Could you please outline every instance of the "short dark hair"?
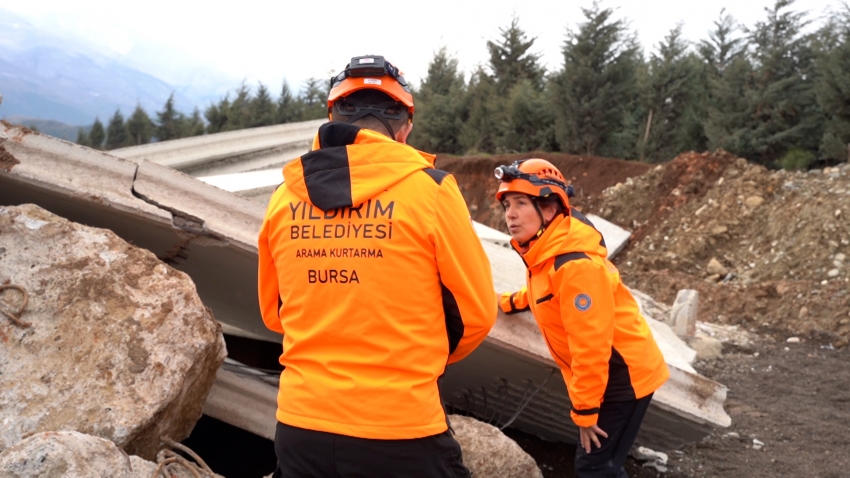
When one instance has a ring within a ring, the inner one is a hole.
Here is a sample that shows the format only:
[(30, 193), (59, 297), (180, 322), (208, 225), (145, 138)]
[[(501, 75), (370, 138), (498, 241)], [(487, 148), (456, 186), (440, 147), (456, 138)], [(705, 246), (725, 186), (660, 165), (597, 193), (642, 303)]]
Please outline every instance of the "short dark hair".
[[(395, 100), (391, 96), (379, 90), (367, 89), (358, 90), (343, 98), (338, 99), (334, 104), (333, 115), (334, 120), (339, 121), (344, 121), (345, 116), (339, 114), (338, 110), (339, 106), (345, 103), (345, 99), (350, 98), (369, 105), (375, 105)], [(351, 123), (359, 126), (386, 134), (389, 136), (390, 132), (386, 130), (386, 126), (379, 120), (371, 115), (367, 115)], [(406, 106), (402, 102), (397, 102), (398, 106), (402, 111), (403, 115), (401, 119), (386, 119), (396, 134), (409, 120), (409, 113)]]
[(565, 213), (565, 209), (560, 197), (556, 194), (552, 194), (545, 197), (540, 197), (536, 198), (538, 205), (541, 209), (545, 206), (551, 206), (555, 207), (556, 215)]

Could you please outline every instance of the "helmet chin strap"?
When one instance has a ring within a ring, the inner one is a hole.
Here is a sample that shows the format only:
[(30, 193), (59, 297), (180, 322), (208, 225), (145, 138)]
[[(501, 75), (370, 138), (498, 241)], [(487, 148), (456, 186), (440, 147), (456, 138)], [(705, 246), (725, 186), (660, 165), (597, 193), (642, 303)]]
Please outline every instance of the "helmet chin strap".
[(539, 238), (545, 231), (547, 226), (541, 210), (538, 204), (538, 202), (535, 198), (531, 198), (532, 203), (533, 203), (538, 214), (541, 220), (541, 226), (535, 235), (528, 240), (523, 243), (520, 243), (519, 246), (524, 249), (528, 247), (531, 243)]

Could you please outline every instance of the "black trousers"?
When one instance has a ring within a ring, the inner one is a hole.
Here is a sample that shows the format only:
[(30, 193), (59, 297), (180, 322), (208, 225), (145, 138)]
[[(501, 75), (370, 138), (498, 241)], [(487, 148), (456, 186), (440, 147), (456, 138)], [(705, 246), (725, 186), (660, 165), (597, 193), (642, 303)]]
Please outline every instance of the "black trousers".
[(401, 440), (385, 440), (367, 439), (302, 429), (277, 422), (275, 438), (275, 448), (279, 466), (272, 478), (387, 478), (404, 477), (467, 478), (472, 475), (463, 464), (461, 449), (449, 430), (440, 434), (417, 439)]
[(601, 447), (597, 448), (591, 443), (591, 453), (587, 454), (580, 444), (580, 440), (576, 451), (575, 462), (575, 478), (629, 478), (623, 466), (636, 437), (651, 400), (652, 395), (637, 400), (618, 402), (603, 402), (599, 411), (597, 426), (608, 434), (608, 438), (599, 436)]

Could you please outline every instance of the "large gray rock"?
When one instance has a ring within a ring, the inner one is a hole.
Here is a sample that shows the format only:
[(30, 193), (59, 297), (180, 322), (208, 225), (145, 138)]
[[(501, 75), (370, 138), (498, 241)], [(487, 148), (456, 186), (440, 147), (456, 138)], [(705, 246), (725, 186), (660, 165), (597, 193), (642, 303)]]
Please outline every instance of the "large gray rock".
[[(46, 431), (73, 430), (110, 440), (126, 452), (153, 460), (164, 434), (178, 441), (186, 438), (201, 415), (202, 406), (226, 353), (219, 325), (200, 301), (191, 278), (159, 261), (152, 253), (126, 243), (110, 231), (83, 226), (54, 215), (34, 205), (0, 208), (0, 284), (9, 282), (26, 288), (30, 300), (20, 319), (33, 325), (27, 329), (14, 325), (0, 313), (0, 452), (31, 434)], [(0, 299), (10, 304), (18, 301), (15, 290), (0, 292)]]
[(0, 478), (150, 478), (158, 465), (136, 456), (129, 456), (108, 440), (72, 431), (64, 432), (45, 432), (36, 434), (4, 450), (0, 455)]
[(516, 442), (506, 436), (496, 427), (465, 416), (451, 415), (450, 422), (455, 432), (454, 436), (462, 448), (464, 463), (476, 478), (542, 478), (543, 476), (534, 459), (520, 448)]

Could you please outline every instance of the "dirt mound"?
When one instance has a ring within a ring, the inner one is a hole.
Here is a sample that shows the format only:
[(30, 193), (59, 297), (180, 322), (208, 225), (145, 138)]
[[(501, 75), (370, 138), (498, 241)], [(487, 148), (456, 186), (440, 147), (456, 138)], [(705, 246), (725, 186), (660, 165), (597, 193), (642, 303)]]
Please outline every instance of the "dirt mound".
[(850, 283), (846, 257), (850, 251), (850, 165), (808, 172), (771, 171), (721, 151), (710, 154), (686, 153), (640, 177), (607, 189), (594, 207), (598, 215), (635, 231), (628, 249), (617, 258), (617, 264), (628, 283), (662, 301), (671, 302), (679, 288), (693, 288), (701, 291), (700, 320), (757, 325), (768, 330), (787, 331), (794, 334), (817, 335), (843, 346), (850, 337)]
[(619, 183), (644, 174), (651, 169), (650, 165), (632, 161), (555, 153), (536, 153), (487, 156), (471, 156), (461, 157), (445, 155), (437, 156), (436, 167), (452, 173), (457, 180), (474, 220), (499, 230), (506, 231), (502, 208), (493, 198), (498, 186), (498, 181), (493, 177), (493, 172), (497, 166), (510, 163), (518, 159), (531, 158), (545, 159), (553, 163), (565, 176), (575, 189), (574, 205), (584, 208), (599, 201), (604, 190)]

